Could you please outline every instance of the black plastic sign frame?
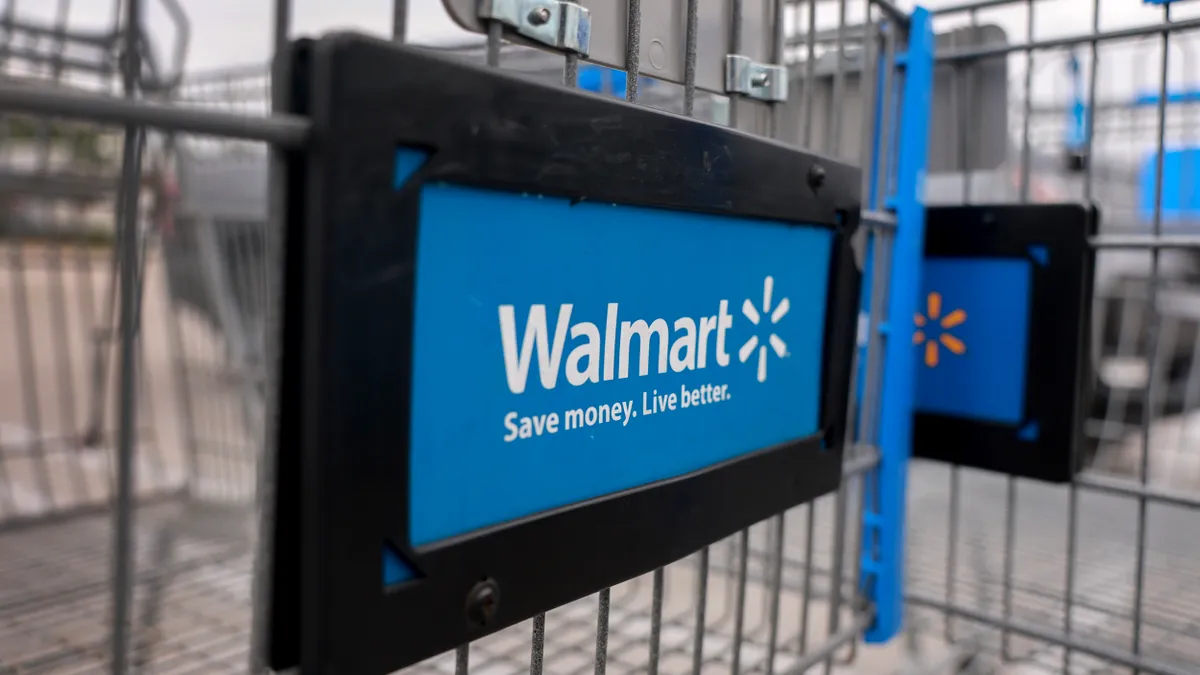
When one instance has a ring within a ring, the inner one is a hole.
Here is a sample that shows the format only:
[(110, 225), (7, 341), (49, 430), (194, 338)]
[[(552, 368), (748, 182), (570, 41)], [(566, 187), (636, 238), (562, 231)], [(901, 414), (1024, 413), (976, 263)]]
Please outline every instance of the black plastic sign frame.
[[(1088, 241), (1098, 227), (1099, 213), (1094, 207), (1072, 204), (1045, 205), (983, 205), (928, 208), (923, 283), (930, 298), (922, 298), (913, 340), (919, 365), (913, 447), (914, 456), (1051, 482), (1068, 482), (1081, 470), (1081, 429), (1090, 389), (1089, 360), (1094, 253)], [(1011, 413), (1006, 421), (1002, 415), (984, 415), (1007, 408)], [(963, 335), (968, 325), (975, 330), (975, 341)]]
[[(582, 92), (542, 84), (374, 38), (339, 34), (294, 43), (276, 64), (277, 104), (313, 121), (310, 147), (285, 154), (281, 179), (285, 227), (284, 298), (268, 661), (276, 669), (299, 665), (304, 673), (373, 674), (391, 672), (673, 561), (771, 515), (835, 489), (839, 485), (860, 281), (850, 240), (858, 221), (860, 172), (849, 166), (733, 130)], [(420, 546), (410, 546), (407, 498), (412, 402), (423, 394), (413, 389), (414, 281), (419, 265), (417, 233), (423, 188), (436, 183), (586, 201), (773, 221), (833, 232), (820, 353), (818, 432), (677, 476)], [(380, 552), (387, 546), (413, 568), (413, 579), (384, 588)], [(397, 148), (420, 148), (429, 157), (398, 190), (395, 183)]]

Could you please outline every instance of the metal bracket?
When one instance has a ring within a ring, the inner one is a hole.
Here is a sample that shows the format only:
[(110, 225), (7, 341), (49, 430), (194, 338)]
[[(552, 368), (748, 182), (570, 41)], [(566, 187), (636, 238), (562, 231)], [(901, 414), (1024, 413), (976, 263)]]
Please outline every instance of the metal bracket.
[(730, 54), (725, 56), (725, 91), (730, 94), (738, 94), (755, 99), (776, 102), (786, 101), (788, 92), (788, 76), (786, 67), (778, 65), (760, 64), (743, 55)]
[(591, 18), (589, 10), (573, 2), (565, 0), (480, 0), (479, 13), (480, 19), (500, 22), (524, 37), (558, 50), (575, 53), (585, 57), (589, 54)]

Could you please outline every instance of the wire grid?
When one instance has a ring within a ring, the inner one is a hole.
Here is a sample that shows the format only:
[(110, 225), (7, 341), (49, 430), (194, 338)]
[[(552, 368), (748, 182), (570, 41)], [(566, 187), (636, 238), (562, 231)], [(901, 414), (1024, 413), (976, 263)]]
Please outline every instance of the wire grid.
[[(147, 2), (128, 0), (113, 12), (119, 21), (105, 35), (77, 35), (62, 17), (54, 27), (25, 26), (11, 0), (2, 26), (11, 42), (24, 32), (51, 46), (51, 58), (17, 61), (13, 47), (5, 67), (23, 78), (0, 80), (6, 119), (64, 115), (97, 135), (107, 189), (93, 188), (99, 216), (78, 206), (73, 225), (96, 220), (95, 249), (76, 242), (89, 233), (44, 224), (9, 234), (14, 252), (12, 322), (21, 344), (2, 353), (17, 354), (26, 406), (70, 416), (71, 407), (92, 413), (44, 438), (45, 421), (20, 429), (1, 457), (0, 485), (10, 493), (35, 494), (44, 504), (0, 513), (0, 673), (170, 672), (241, 672), (250, 661), (255, 533), (251, 509), (261, 444), (267, 285), (270, 280), (264, 203), (229, 206), (244, 179), (223, 187), (212, 176), (266, 176), (264, 142), (293, 147), (304, 140), (304, 121), (266, 113), (267, 79), (261, 69), (243, 69), (178, 81), (152, 64), (151, 39), (120, 27), (139, 24)], [(849, 660), (870, 612), (855, 596), (861, 475), (875, 462), (872, 451), (853, 450), (845, 491), (746, 531), (666, 568), (414, 668), (416, 672), (713, 672), (800, 672)], [(690, 82), (675, 88), (663, 85), (641, 102), (690, 115), (698, 113), (753, 132), (780, 136), (779, 107), (699, 93)], [(845, 48), (844, 39), (816, 44), (815, 8), (787, 7), (792, 36), (805, 31), (808, 61)], [(523, 60), (520, 49), (503, 48), (494, 26), (480, 56), (494, 66), (503, 52)], [(51, 281), (32, 280), (27, 269), (33, 246), (44, 248)], [(15, 301), (42, 287), (69, 289), (64, 302)], [(26, 312), (25, 304), (70, 319), (49, 329)], [(87, 61), (53, 58), (79, 45), (104, 45)], [(275, 44), (286, 35), (290, 3), (276, 5)], [(24, 358), (57, 339), (69, 342), (43, 362)], [(54, 383), (75, 383), (76, 394), (43, 403)], [(67, 209), (58, 193), (37, 201), (43, 215)], [(88, 265), (61, 275), (56, 260), (69, 254)], [(775, 57), (783, 61), (783, 6), (778, 6)], [(569, 56), (560, 72), (565, 84), (574, 84), (579, 62)], [(59, 191), (66, 179), (38, 168), (33, 175)], [(122, 98), (81, 99), (79, 91), (117, 91)], [(54, 157), (54, 134), (36, 138), (39, 151)], [(97, 485), (91, 493), (66, 479), (80, 472)], [(636, 26), (631, 27), (629, 68), (636, 71)], [(111, 187), (117, 167), (125, 169), (119, 191)], [(403, 3), (397, 6), (394, 28), (403, 27)], [(838, 24), (845, 23), (845, 1), (838, 5)], [(126, 129), (78, 121), (94, 118)], [(813, 141), (811, 122), (800, 140)], [(45, 97), (48, 85), (65, 95)], [(168, 99), (175, 108), (151, 107)]]
[[(966, 72), (983, 57), (1006, 58), (1021, 78), (1009, 137), (1012, 149), (1003, 170), (1015, 178), (1015, 202), (1093, 200), (1101, 207), (1092, 349), (1096, 388), (1085, 430), (1090, 469), (1066, 488), (915, 461), (910, 472), (909, 556), (911, 621), (921, 630), (941, 635), (987, 662), (993, 657), (1047, 673), (1190, 673), (1200, 665), (1200, 624), (1196, 621), (1197, 585), (1198, 478), (1194, 447), (1186, 444), (1187, 412), (1196, 407), (1196, 313), (1195, 240), (1176, 230), (1166, 235), (1159, 187), (1150, 218), (1139, 212), (1138, 173), (1143, 163), (1192, 130), (1178, 121), (1194, 113), (1165, 104), (1167, 90), (1194, 76), (1194, 68), (1180, 75), (1177, 46), (1190, 55), (1195, 20), (1172, 22), (1172, 6), (1145, 8), (1145, 25), (1101, 30), (1114, 3), (1072, 4), (1074, 33), (1047, 38), (1038, 18), (1053, 10), (1053, 5), (1001, 1), (959, 5), (939, 12), (941, 25), (980, 25), (998, 12), (1019, 15), (1026, 31), (1005, 47), (942, 50), (937, 59)], [(1064, 135), (1069, 107), (1062, 84), (1068, 49), (1083, 62), (1081, 101), (1086, 103), (1085, 165), (1072, 171)], [(963, 160), (975, 149), (970, 119), (961, 119), (956, 131)], [(1133, 97), (1154, 93), (1162, 103), (1134, 108)], [(1046, 79), (1060, 78), (1055, 100), (1045, 101)], [(961, 202), (973, 202), (972, 180), (963, 180)], [(1107, 72), (1134, 78), (1117, 86)], [(959, 106), (972, 95), (965, 89), (954, 93)], [(1107, 82), (1108, 99), (1096, 93)]]

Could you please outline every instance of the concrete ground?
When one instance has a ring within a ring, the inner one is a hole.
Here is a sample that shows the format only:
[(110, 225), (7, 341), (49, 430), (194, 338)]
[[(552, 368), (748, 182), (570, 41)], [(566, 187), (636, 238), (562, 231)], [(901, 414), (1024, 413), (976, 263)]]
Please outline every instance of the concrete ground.
[[(1129, 653), (1135, 631), (1145, 655), (1178, 674), (1200, 670), (1200, 548), (1200, 519), (1186, 509), (1154, 506), (1145, 511), (1143, 584), (1136, 584), (1139, 512), (1133, 500), (1081, 491), (1070, 607), (1063, 598), (1069, 559), (1067, 489), (1020, 481), (1015, 487), (1013, 539), (1006, 538), (1009, 486), (1002, 477), (961, 471), (955, 497), (949, 468), (914, 462), (909, 498), (908, 591), (912, 596), (908, 633), (886, 645), (839, 650), (828, 672), (840, 675), (894, 675), (919, 672), (1064, 673), (1062, 648), (1017, 634), (1010, 638), (1011, 664), (997, 666), (1003, 637), (985, 624), (958, 619), (951, 625), (930, 606), (945, 601), (986, 618), (1010, 616), (1018, 623), (1055, 633), (1069, 616), (1076, 636), (1120, 655)], [(115, 367), (95, 371), (97, 331), (108, 326), (109, 262), (106, 251), (0, 247), (0, 460), (0, 673), (90, 673), (102, 670), (108, 648), (110, 585), (113, 418)], [(142, 505), (136, 513), (138, 581), (135, 587), (134, 654), (146, 673), (245, 672), (250, 621), (254, 431), (246, 416), (239, 373), (228, 368), (225, 344), (199, 313), (170, 311), (161, 257), (153, 255), (145, 273), (136, 474), (142, 496), (169, 494), (186, 487), (218, 510), (171, 502)], [(811, 564), (813, 589), (804, 603), (808, 506), (786, 514), (777, 623), (770, 620), (774, 563), (766, 524), (752, 529), (741, 640), (736, 639), (734, 615), (739, 559), (732, 540), (712, 546), (703, 637), (704, 673), (728, 673), (736, 646), (744, 673), (763, 673), (773, 631), (777, 648), (773, 673), (791, 672), (831, 635), (830, 570), (836, 546), (832, 498), (817, 502)], [(646, 673), (652, 582), (645, 576), (612, 590), (607, 673)], [(691, 673), (698, 576), (695, 556), (667, 568), (659, 673)], [(597, 599), (592, 596), (549, 613), (544, 670), (552, 675), (581, 675), (594, 669)], [(527, 622), (471, 646), (471, 674), (492, 675), (529, 672), (531, 627)], [(1096, 657), (1076, 652), (1069, 673), (1130, 672)], [(448, 654), (411, 668), (414, 675), (454, 673), (454, 656)], [(101, 434), (88, 434), (91, 410), (101, 410)], [(855, 620), (846, 606), (837, 615), (840, 629)], [(847, 566), (856, 558), (850, 535), (845, 540)], [(974, 652), (981, 653), (969, 672), (958, 668)], [(1176, 448), (1185, 434), (1180, 434), (1158, 433)], [(94, 513), (63, 518), (62, 514), (89, 507)], [(804, 672), (826, 672), (822, 662)]]

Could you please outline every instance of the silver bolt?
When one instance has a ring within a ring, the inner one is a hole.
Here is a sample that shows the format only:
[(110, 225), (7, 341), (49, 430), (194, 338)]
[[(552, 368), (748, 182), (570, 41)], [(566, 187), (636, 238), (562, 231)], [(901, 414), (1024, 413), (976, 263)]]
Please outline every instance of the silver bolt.
[(751, 81), (751, 85), (757, 87), (764, 87), (768, 86), (770, 82), (770, 78), (768, 74), (763, 71), (752, 76)]
[(540, 26), (548, 23), (551, 17), (551, 10), (545, 7), (539, 7), (534, 9), (528, 14), (528, 22), (535, 26)]

